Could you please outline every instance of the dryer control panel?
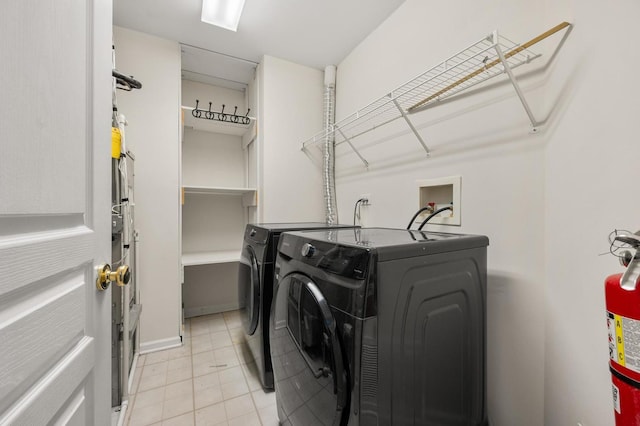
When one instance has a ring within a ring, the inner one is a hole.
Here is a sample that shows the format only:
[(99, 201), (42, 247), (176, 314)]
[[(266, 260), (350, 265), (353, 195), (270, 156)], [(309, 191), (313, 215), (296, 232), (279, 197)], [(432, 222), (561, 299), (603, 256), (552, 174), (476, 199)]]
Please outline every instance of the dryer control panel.
[(291, 238), (286, 233), (282, 235), (279, 250), (281, 254), (291, 259), (295, 259), (307, 264), (344, 277), (360, 280), (366, 278), (370, 254), (370, 249), (345, 246), (332, 243), (315, 240), (302, 240), (298, 238)]

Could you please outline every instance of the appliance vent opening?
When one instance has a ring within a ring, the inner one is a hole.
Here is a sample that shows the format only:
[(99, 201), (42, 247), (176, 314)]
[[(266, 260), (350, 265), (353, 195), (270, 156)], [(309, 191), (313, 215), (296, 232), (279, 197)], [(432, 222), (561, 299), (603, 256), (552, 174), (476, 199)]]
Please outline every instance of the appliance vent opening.
[(361, 392), (363, 403), (367, 400), (367, 402), (377, 402), (378, 384), (378, 350), (377, 346), (363, 344), (362, 349), (362, 365), (361, 370), (362, 374), (361, 379)]

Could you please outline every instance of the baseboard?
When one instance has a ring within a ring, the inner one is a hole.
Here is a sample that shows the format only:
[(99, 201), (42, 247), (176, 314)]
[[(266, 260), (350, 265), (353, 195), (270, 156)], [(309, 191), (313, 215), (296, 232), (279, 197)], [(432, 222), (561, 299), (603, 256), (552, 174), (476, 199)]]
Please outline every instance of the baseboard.
[(171, 338), (163, 339), (147, 342), (141, 342), (140, 347), (139, 354), (145, 354), (162, 350), (178, 347), (182, 346), (182, 341), (179, 335)]
[(218, 313), (230, 311), (239, 309), (239, 305), (236, 303), (229, 303), (227, 304), (223, 304), (211, 305), (199, 307), (188, 308), (184, 308), (184, 317), (187, 318)]

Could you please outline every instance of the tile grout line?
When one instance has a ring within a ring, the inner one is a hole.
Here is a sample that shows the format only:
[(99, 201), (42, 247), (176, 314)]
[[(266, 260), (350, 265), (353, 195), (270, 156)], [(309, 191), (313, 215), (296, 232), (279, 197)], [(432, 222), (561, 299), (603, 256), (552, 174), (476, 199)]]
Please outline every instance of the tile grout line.
[[(231, 342), (231, 346), (238, 361), (240, 369), (244, 382), (247, 387), (247, 390), (257, 417), (262, 426), (262, 422), (260, 419), (250, 387), (245, 374), (245, 370), (242, 363), (241, 356), (236, 350), (236, 345), (233, 340), (233, 338), (229, 324), (224, 317), (224, 312), (223, 317), (228, 334)], [(228, 421), (229, 419), (228, 414), (226, 411), (226, 403), (225, 405), (225, 411), (227, 414)], [(237, 396), (239, 397), (243, 395)]]
[[(258, 419), (259, 425), (267, 426), (260, 416), (260, 415), (249, 380), (250, 371), (248, 369), (248, 364), (242, 361), (246, 361), (243, 355), (243, 351), (246, 341), (243, 337), (237, 346), (233, 341), (231, 325), (234, 325), (233, 329), (240, 328), (225, 319), (224, 313), (220, 313), (224, 322), (226, 330), (230, 340), (231, 346), (239, 363), (240, 371), (242, 373), (244, 382), (252, 404), (254, 412)], [(195, 397), (196, 399), (194, 356), (192, 342), (193, 333), (191, 321), (188, 321), (188, 334), (184, 333), (189, 341), (188, 346), (190, 352), (189, 357), (191, 361), (191, 376), (193, 397), (192, 400), (192, 419), (194, 426), (196, 425), (196, 416)], [(230, 420), (225, 402), (241, 396), (241, 395), (231, 398), (223, 398), (222, 401), (224, 408), (227, 423)], [(145, 368), (150, 366), (145, 357), (145, 363), (141, 366), (140, 375), (140, 382)], [(163, 396), (163, 404), (166, 397), (167, 387), (166, 379), (165, 381)], [(134, 392), (136, 397), (141, 383), (139, 383)], [(207, 333), (208, 338), (213, 339), (208, 328)], [(171, 417), (170, 419), (181, 416), (181, 414)], [(211, 352), (213, 355), (214, 349), (212, 344)], [(167, 370), (169, 361), (167, 357)], [(259, 390), (265, 391), (260, 387), (256, 392)], [(168, 420), (163, 418), (160, 422)], [(235, 416), (232, 420), (239, 416)], [(216, 367), (216, 372), (219, 372)]]
[[(191, 376), (192, 384), (193, 395), (192, 402), (192, 406), (193, 408), (192, 415), (195, 426), (195, 392), (193, 380), (193, 365), (191, 369), (192, 371), (192, 378)], [(166, 420), (170, 420), (182, 416), (188, 413), (183, 413), (164, 419), (164, 415), (160, 422), (160, 423), (164, 423)], [(164, 400), (166, 396), (166, 392), (169, 385), (165, 383), (165, 392), (163, 395), (163, 412), (164, 410)], [(167, 370), (168, 368), (168, 363), (172, 360), (168, 358), (167, 361)], [(189, 343), (190, 352), (191, 350), (191, 343)], [(171, 352), (171, 349), (166, 350)], [(178, 359), (177, 357), (173, 359)], [(174, 382), (177, 383), (179, 382)]]
[[(228, 324), (223, 311), (222, 315), (221, 313), (227, 331), (233, 350), (237, 358), (237, 353), (236, 353), (232, 335), (231, 334), (231, 330)], [(227, 423), (228, 425), (229, 415), (225, 402), (228, 400), (223, 397), (223, 403), (225, 410), (225, 414), (227, 418)], [(241, 364), (240, 366), (241, 372), (243, 375), (243, 379), (244, 377), (244, 373), (242, 370)], [(240, 364), (240, 359), (238, 357), (238, 361)], [(246, 377), (245, 379), (245, 384), (246, 382)], [(247, 388), (248, 390), (248, 386), (247, 384)]]
[(192, 321), (188, 320), (188, 325), (189, 331), (188, 336), (189, 346), (189, 350), (190, 354), (189, 357), (191, 361), (191, 370), (192, 392), (192, 405), (193, 409), (192, 414), (193, 425), (196, 426), (196, 420), (195, 416), (196, 414), (195, 401), (196, 397), (195, 382), (194, 362), (193, 358), (192, 337), (191, 322)]
[[(227, 325), (228, 332), (231, 338), (231, 342), (239, 362), (240, 362), (240, 368), (243, 375), (244, 380), (248, 390), (249, 395), (253, 404), (254, 409), (261, 425), (264, 426), (261, 418), (260, 417), (258, 409), (253, 396), (253, 392), (249, 383), (246, 372), (247, 368), (246, 369), (247, 364), (245, 363), (243, 368), (242, 360), (240, 359), (241, 355), (237, 353), (236, 349), (236, 345), (234, 344), (233, 339), (231, 335), (231, 331)], [(246, 341), (243, 337), (243, 342), (240, 344), (246, 344)], [(226, 325), (226, 320), (225, 323)]]

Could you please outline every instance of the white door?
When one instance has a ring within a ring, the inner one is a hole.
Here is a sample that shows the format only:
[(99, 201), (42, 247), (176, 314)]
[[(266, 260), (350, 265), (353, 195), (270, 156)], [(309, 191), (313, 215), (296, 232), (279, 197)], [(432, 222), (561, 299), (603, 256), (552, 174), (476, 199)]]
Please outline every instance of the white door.
[(74, 425), (108, 425), (110, 421), (110, 291), (99, 292), (96, 287), (96, 267), (110, 259), (110, 125), (111, 103), (111, 0), (21, 0), (0, 2), (0, 424), (19, 425), (69, 424)]

